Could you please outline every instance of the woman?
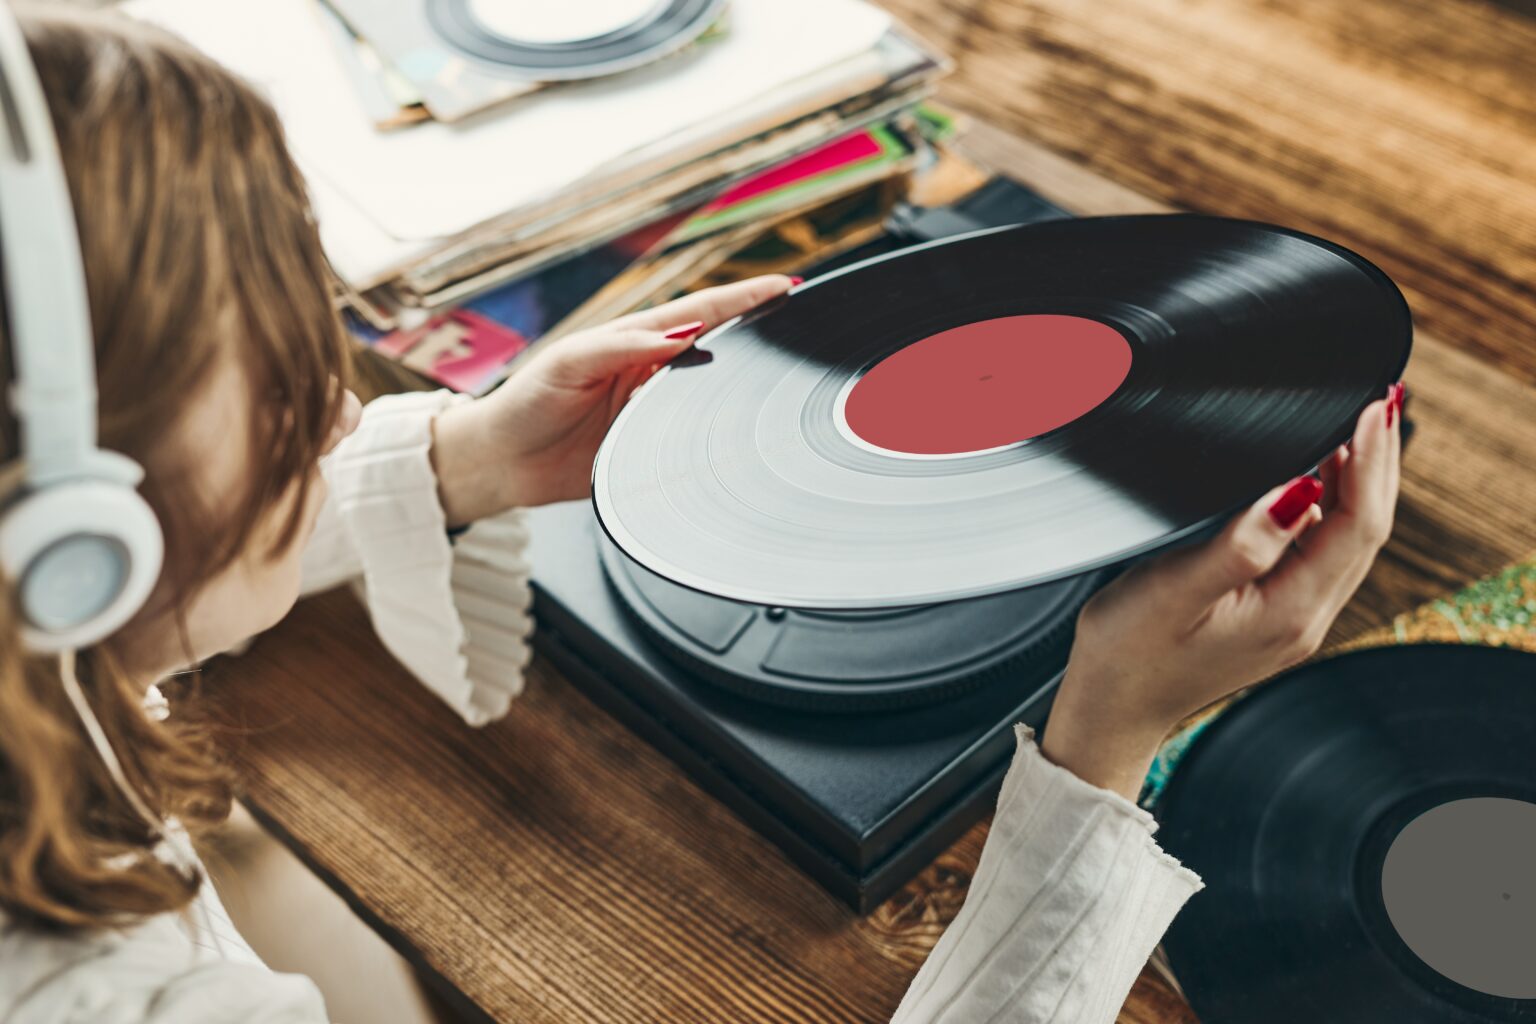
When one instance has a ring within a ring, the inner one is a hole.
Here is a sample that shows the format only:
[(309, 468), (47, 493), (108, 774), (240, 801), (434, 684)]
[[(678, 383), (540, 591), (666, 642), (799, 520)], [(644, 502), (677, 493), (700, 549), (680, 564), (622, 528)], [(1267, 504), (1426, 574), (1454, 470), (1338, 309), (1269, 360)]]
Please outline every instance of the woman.
[[(363, 409), (345, 386), (345, 339), (327, 295), (323, 258), (303, 189), (272, 110), (247, 87), (168, 35), (112, 17), (50, 13), (27, 19), (25, 29), (47, 95), (71, 187), (95, 326), (101, 443), (146, 467), (143, 488), (166, 534), (166, 564), (149, 605), (115, 636), (60, 660), (22, 652), (10, 580), (0, 607), (0, 1020), (17, 1023), (325, 1021), (325, 1007), (307, 979), (269, 972), (234, 931), (185, 840), (225, 819), (231, 782), (185, 707), (157, 713), (154, 683), (273, 624), (305, 589), (358, 581), (383, 641), (427, 685), (476, 725), (504, 713), (518, 690), (530, 626), (520, 507), (585, 495), (594, 449), (631, 391), (704, 329), (787, 291), (790, 279), (772, 276), (711, 290), (566, 340), (540, 354), (492, 396), (473, 402), (441, 393), (384, 398)], [(1394, 393), (1363, 411), (1354, 442), (1324, 466), (1326, 492), (1310, 477), (1279, 487), (1210, 541), (1140, 565), (1090, 602), (1042, 749), (1024, 730), (970, 897), (897, 1011), (897, 1021), (1110, 1021), (1168, 921), (1200, 883), (1156, 847), (1149, 818), (1131, 803), (1159, 740), (1184, 714), (1308, 655), (1366, 571), (1391, 527), (1399, 449)], [(7, 421), (1, 453), (14, 488), (17, 441)], [(85, 729), (99, 720), (104, 749)], [(69, 702), (75, 685), (88, 715)]]

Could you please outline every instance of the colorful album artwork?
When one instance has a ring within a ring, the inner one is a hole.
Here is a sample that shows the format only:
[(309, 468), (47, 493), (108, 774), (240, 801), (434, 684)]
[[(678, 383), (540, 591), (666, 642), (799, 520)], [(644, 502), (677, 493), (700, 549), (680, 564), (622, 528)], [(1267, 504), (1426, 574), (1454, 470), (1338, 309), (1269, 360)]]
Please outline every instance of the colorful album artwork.
[(375, 351), (394, 359), (428, 378), (456, 391), (477, 394), (487, 389), (499, 376), (501, 370), (529, 345), (523, 335), (471, 310), (460, 309), (436, 317), (414, 329), (395, 332), (376, 343)]
[(733, 186), (698, 211), (668, 241), (673, 245), (683, 244), (713, 232), (770, 215), (779, 210), (799, 206), (823, 196), (840, 192), (844, 184), (853, 185), (855, 179), (869, 178), (877, 170), (897, 163), (912, 155), (912, 148), (890, 125), (881, 125), (840, 137), (808, 153), (765, 170)]

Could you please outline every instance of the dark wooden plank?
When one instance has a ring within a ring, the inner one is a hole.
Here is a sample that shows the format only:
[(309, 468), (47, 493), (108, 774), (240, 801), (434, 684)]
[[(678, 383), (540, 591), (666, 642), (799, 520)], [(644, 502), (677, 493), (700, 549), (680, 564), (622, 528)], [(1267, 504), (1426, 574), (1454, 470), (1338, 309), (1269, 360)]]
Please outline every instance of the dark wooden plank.
[(348, 593), (336, 593), (313, 601), (244, 656), (210, 668), (211, 681), (245, 740), (237, 747), (255, 804), (412, 957), (469, 995), (499, 1021), (871, 1020), (890, 1010), (912, 956), (904, 936), (920, 924), (890, 913), (867, 925), (836, 904), (658, 755), (582, 698), (542, 662), (536, 663), (517, 713), (486, 730), (469, 730), (377, 649), (366, 618)]
[[(366, 615), (346, 591), (315, 598), (240, 658), (219, 660), (206, 671), (231, 730), (231, 743), (257, 813), (399, 950), (451, 992), (472, 1000), (490, 1019), (509, 1021), (878, 1021), (888, 1018), (907, 982), (960, 905), (986, 833), (981, 825), (872, 916), (861, 920), (830, 898), (657, 754), (585, 700), (540, 659), (514, 715), (484, 730), (469, 730), (376, 647)], [(1150, 975), (1139, 985), (1137, 1007), (1178, 1008), (1167, 984)], [(1177, 1021), (1180, 1015), (1132, 1007), (1126, 1021)]]

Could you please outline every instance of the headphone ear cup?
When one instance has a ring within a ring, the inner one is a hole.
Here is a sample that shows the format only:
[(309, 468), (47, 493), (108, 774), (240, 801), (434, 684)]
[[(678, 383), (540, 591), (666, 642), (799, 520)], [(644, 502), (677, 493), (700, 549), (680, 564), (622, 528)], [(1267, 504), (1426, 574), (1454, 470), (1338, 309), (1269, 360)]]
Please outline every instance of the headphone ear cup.
[(22, 639), (29, 652), (42, 654), (87, 647), (110, 636), (143, 606), (159, 577), (163, 559), (163, 540), (158, 520), (144, 498), (131, 486), (98, 480), (59, 483), (23, 497), (0, 519), (0, 563), (15, 590), (17, 606), (23, 618)]

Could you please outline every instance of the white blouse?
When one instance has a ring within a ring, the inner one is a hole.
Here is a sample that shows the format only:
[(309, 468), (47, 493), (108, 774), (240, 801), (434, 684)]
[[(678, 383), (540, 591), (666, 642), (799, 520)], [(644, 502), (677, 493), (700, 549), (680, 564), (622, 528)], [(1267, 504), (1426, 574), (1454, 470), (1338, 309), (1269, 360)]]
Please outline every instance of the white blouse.
[[(894, 1024), (972, 1024), (1007, 1021), (1034, 1024), (1109, 1024), (1169, 922), (1201, 882), (1156, 846), (1152, 817), (1122, 797), (1089, 785), (1041, 756), (1028, 729), (1019, 726), (1016, 754), (966, 903), (915, 979), (893, 1018)], [(399, 660), (472, 725), (503, 715), (521, 688), (531, 626), (525, 525), (516, 511), (480, 522), (450, 545), (429, 457), (432, 418), (457, 397), (438, 392), (384, 397), (366, 407), (360, 428), (324, 461), (331, 494), (305, 558), (307, 592), (351, 582), (362, 594), (382, 641)], [(0, 1024), (321, 1024), (328, 1020), (319, 992), (306, 978), (269, 971), (236, 932), (211, 886), (205, 886), (187, 914), (158, 916), (127, 930), (57, 937), (0, 921)]]

